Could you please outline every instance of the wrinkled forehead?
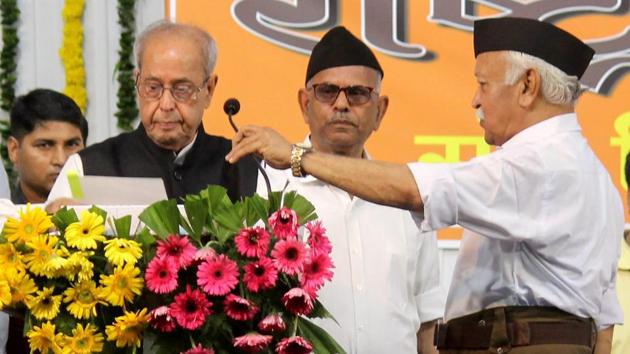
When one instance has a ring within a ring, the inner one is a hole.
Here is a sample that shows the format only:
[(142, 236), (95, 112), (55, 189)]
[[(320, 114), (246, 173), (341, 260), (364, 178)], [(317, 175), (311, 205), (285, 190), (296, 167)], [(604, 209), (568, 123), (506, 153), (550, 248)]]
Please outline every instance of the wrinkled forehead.
[(335, 84), (341, 86), (361, 85), (363, 86), (376, 87), (380, 82), (380, 73), (376, 70), (370, 67), (358, 65), (353, 65), (349, 66), (342, 66), (330, 68), (321, 71), (314, 75), (309, 82), (309, 84), (326, 83)]

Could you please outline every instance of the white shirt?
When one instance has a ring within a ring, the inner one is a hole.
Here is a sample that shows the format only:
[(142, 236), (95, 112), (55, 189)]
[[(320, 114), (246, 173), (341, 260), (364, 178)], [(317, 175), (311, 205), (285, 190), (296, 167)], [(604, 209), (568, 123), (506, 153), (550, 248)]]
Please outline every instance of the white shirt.
[[(356, 198), (352, 198), (344, 191), (320, 181), (311, 176), (300, 178), (292, 177), (290, 170), (277, 170), (267, 167), (273, 191), (281, 190), (288, 179), (288, 190), (295, 190), (312, 202), (333, 246), (332, 257), (335, 266), (333, 280), (327, 283), (319, 292), (319, 299), (340, 324), (327, 320), (317, 320), (316, 323), (326, 330), (349, 353), (369, 354), (396, 353), (417, 353), (417, 340), (416, 335), (421, 323), (443, 317), (444, 297), (439, 288), (438, 255), (436, 233), (421, 234), (408, 212), (398, 209), (375, 204)], [(267, 195), (264, 181), (259, 173), (258, 194)]]
[(449, 319), (493, 307), (510, 305), (553, 306), (578, 316), (593, 318), (599, 329), (623, 322), (623, 318), (615, 292), (616, 265), (619, 254), (619, 241), (623, 234), (624, 220), (621, 199), (607, 172), (582, 135), (575, 113), (551, 118), (521, 131), (492, 154), (457, 164), (433, 164), (409, 163), (425, 205), (423, 214), (414, 214), (424, 230), (434, 230), (456, 224), (466, 228), (448, 296), (445, 318)]
[[(46, 203), (51, 202), (59, 198), (73, 198), (68, 179), (68, 175), (70, 171), (74, 171), (79, 176), (84, 176), (83, 164), (79, 154), (75, 153), (67, 159), (54, 184), (48, 196)], [(175, 157), (174, 164), (179, 165), (183, 164), (185, 158), (189, 151), (191, 150), (192, 146), (196, 140), (196, 134), (195, 138), (178, 153), (174, 153)]]

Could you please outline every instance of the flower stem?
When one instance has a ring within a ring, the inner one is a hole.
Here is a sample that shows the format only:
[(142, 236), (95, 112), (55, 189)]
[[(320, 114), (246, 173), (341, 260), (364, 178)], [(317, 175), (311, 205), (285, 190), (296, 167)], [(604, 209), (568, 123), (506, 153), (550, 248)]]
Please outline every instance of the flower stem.
[(292, 338), (294, 336), (296, 336), (298, 324), (298, 316), (295, 316), (293, 320), (291, 334)]

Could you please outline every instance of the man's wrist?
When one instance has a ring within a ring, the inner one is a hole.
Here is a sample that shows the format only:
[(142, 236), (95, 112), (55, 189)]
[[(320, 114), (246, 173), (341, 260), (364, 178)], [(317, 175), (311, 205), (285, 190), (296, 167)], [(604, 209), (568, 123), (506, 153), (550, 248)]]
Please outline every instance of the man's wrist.
[(291, 147), (290, 166), (293, 176), (298, 177), (304, 177), (308, 174), (304, 172), (302, 166), (302, 157), (313, 150), (309, 147), (298, 144), (293, 144)]

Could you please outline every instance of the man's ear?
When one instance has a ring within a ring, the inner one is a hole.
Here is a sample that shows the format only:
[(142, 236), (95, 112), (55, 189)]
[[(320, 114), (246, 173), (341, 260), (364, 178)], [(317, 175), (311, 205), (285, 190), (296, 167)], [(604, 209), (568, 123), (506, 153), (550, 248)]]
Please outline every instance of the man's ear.
[(218, 82), (218, 75), (214, 74), (213, 73), (207, 81), (206, 86), (206, 87), (208, 94), (208, 99), (206, 103), (205, 108), (209, 108), (208, 107), (211, 101)]
[(19, 154), (18, 154), (20, 147), (20, 143), (15, 137), (11, 136), (10, 136), (7, 141), (7, 147), (9, 158), (13, 164), (19, 163)]
[(300, 88), (297, 95), (298, 101), (299, 106), (303, 116), (304, 121), (308, 124), (308, 116), (307, 111), (311, 103), (311, 99), (310, 99), (308, 90), (305, 88)]
[(383, 119), (388, 107), (389, 101), (389, 100), (388, 96), (380, 96), (378, 99), (378, 108), (377, 115), (374, 128), (375, 132), (379, 127)]
[(518, 103), (523, 107), (528, 107), (532, 106), (535, 101), (540, 94), (541, 86), (541, 78), (540, 74), (537, 70), (533, 69), (528, 69), (522, 77), (518, 84), (520, 92), (519, 93)]

